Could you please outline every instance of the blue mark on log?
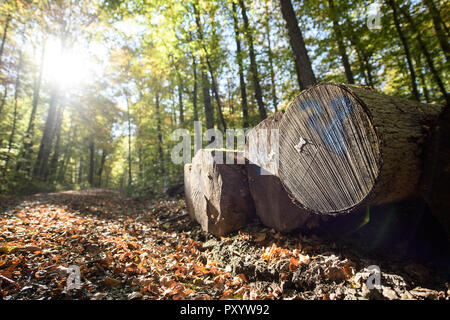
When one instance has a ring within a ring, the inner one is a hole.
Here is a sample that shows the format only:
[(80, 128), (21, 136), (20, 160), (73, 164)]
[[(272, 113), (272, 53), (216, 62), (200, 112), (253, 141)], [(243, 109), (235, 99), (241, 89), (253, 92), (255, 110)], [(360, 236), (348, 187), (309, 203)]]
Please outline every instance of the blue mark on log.
[(311, 127), (314, 130), (318, 133), (324, 145), (331, 150), (339, 155), (344, 155), (347, 151), (347, 147), (345, 141), (345, 137), (343, 127), (343, 121), (353, 108), (353, 104), (350, 98), (346, 96), (342, 96), (334, 99), (330, 102), (330, 107), (334, 112), (334, 116), (328, 124), (324, 124), (320, 119), (322, 111), (322, 106), (320, 102), (313, 100), (308, 100), (301, 103), (299, 107), (301, 111), (309, 108), (313, 108), (313, 113), (308, 119), (308, 123)]

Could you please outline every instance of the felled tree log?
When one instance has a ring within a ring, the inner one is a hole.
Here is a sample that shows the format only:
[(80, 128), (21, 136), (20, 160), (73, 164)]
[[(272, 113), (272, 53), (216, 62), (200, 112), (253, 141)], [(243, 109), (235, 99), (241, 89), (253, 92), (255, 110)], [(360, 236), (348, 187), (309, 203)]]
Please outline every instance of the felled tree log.
[[(233, 231), (235, 231), (246, 225), (254, 214), (254, 205), (248, 187), (248, 182), (246, 172), (246, 164), (226, 164), (223, 157), (221, 163), (215, 160), (216, 151), (208, 150), (199, 150), (192, 160), (192, 166), (188, 183), (190, 186), (190, 200), (187, 202), (192, 204), (191, 214), (202, 227), (202, 229), (217, 236), (222, 236)], [(238, 155), (236, 153), (233, 159), (237, 160)]]
[(248, 179), (250, 192), (254, 201), (257, 215), (265, 225), (273, 228), (278, 231), (285, 232), (289, 232), (295, 229), (306, 228), (311, 228), (317, 225), (319, 217), (296, 206), (291, 200), (276, 174), (278, 170), (278, 135), (277, 131), (283, 116), (283, 111), (279, 111), (261, 122), (247, 134), (246, 156), (251, 162), (247, 168)]
[(433, 129), (431, 136), (427, 145), (421, 188), (421, 193), (426, 202), (427, 202), (432, 213), (445, 229), (448, 238), (450, 241), (450, 202), (449, 197), (450, 175), (450, 110), (448, 105), (441, 114), (437, 124)]
[(436, 120), (440, 111), (439, 106), (422, 103), (384, 95), (371, 90), (329, 83), (322, 83), (300, 93), (288, 107), (281, 121), (279, 131), (279, 162), (278, 175), (286, 189), (300, 207), (312, 212), (334, 215), (348, 213), (365, 205), (377, 205), (404, 199), (417, 194), (422, 165), (423, 148), (428, 129)]

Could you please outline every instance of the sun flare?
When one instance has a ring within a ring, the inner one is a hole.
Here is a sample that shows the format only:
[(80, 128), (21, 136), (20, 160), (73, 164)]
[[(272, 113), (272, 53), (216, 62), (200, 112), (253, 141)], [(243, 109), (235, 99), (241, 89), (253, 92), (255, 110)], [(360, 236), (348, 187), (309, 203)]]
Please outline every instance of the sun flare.
[(47, 80), (59, 86), (59, 87), (67, 89), (82, 86), (89, 77), (91, 62), (84, 49), (77, 47), (66, 48), (62, 50), (61, 45), (58, 41), (52, 40), (47, 43), (44, 64), (45, 73)]

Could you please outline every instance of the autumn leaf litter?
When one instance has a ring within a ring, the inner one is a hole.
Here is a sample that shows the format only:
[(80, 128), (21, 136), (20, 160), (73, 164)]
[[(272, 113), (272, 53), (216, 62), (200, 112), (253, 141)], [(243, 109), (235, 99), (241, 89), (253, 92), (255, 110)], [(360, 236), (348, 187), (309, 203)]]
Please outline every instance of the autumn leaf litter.
[[(0, 297), (5, 300), (14, 299), (174, 299), (326, 299), (449, 299), (447, 283), (437, 290), (423, 286), (423, 274), (430, 271), (420, 265), (393, 266), (387, 269), (402, 272), (382, 272), (381, 287), (370, 291), (366, 283), (371, 274), (367, 267), (378, 262), (340, 250), (316, 237), (297, 234), (284, 235), (254, 223), (238, 233), (218, 239), (201, 231), (198, 225), (191, 221), (182, 200), (135, 201), (116, 191), (100, 189), (36, 195), (32, 197), (2, 197), (0, 205)], [(67, 289), (68, 268), (74, 265), (80, 267), (81, 289)]]

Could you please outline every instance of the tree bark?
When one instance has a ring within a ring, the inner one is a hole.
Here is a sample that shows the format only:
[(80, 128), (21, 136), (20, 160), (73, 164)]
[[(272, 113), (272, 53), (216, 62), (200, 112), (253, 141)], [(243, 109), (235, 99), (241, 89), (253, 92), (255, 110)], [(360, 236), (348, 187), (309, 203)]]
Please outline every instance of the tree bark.
[(426, 127), (432, 127), (440, 112), (439, 106), (424, 104), (415, 101), (382, 95), (371, 90), (328, 83), (324, 83), (302, 92), (288, 107), (280, 125), (279, 162), (278, 176), (291, 196), (296, 200), (299, 206), (312, 212), (333, 215), (349, 213), (367, 205), (377, 205), (401, 200), (417, 194), (422, 164), (421, 156), (427, 134)]
[(241, 9), (241, 13), (243, 18), (244, 26), (245, 31), (244, 32), (246, 38), (249, 46), (250, 66), (254, 88), (255, 99), (256, 99), (258, 106), (259, 115), (261, 120), (264, 120), (267, 116), (266, 109), (263, 100), (263, 95), (262, 90), (260, 84), (259, 75), (257, 66), (253, 38), (253, 33), (250, 27), (249, 22), (247, 15), (247, 11), (246, 6), (244, 0), (239, 0), (239, 4)]
[(350, 84), (354, 84), (354, 79), (346, 49), (344, 42), (344, 39), (342, 35), (342, 31), (341, 31), (337, 14), (338, 14), (334, 5), (334, 0), (328, 0), (329, 7), (330, 11), (330, 15), (333, 24), (333, 28), (338, 46), (339, 53), (341, 57), (347, 81)]
[(241, 44), (239, 28), (238, 24), (236, 3), (233, 0), (232, 5), (232, 9), (233, 21), (237, 51), (236, 52), (236, 58), (239, 70), (239, 77), (241, 96), (242, 103), (243, 127), (246, 128), (250, 126), (250, 124), (248, 112), (247, 93), (245, 80), (244, 73)]
[(410, 51), (409, 43), (406, 39), (405, 35), (403, 33), (398, 16), (397, 9), (396, 5), (393, 0), (387, 0), (393, 12), (394, 24), (403, 46), (411, 79), (411, 88), (412, 94), (415, 100), (420, 101), (419, 93), (417, 88), (417, 84), (415, 72)]
[(304, 90), (316, 83), (316, 80), (306, 48), (304, 40), (300, 29), (298, 23), (295, 12), (292, 5), (291, 0), (280, 0), (281, 10), (283, 17), (286, 22), (286, 26), (294, 58), (295, 64), (299, 85), (301, 90)]

